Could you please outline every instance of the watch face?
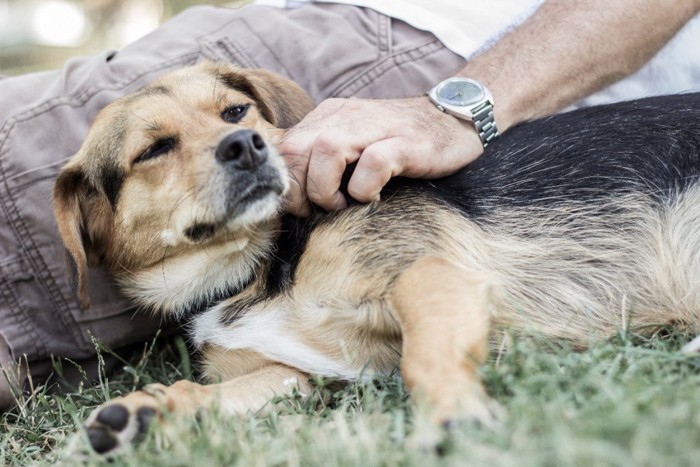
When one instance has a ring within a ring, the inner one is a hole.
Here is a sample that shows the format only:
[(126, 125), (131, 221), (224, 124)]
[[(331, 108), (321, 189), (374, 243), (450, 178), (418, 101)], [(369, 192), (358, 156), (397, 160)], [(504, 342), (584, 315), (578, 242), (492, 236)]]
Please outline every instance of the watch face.
[(436, 91), (438, 98), (448, 104), (458, 106), (467, 106), (478, 102), (484, 98), (485, 94), (481, 86), (471, 80), (464, 78), (458, 78), (445, 81)]

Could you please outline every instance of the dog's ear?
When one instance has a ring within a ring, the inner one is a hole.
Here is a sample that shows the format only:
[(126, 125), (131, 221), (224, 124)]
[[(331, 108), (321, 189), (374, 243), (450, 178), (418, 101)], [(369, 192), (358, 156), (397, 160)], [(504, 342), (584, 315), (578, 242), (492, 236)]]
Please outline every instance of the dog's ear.
[(89, 298), (87, 288), (88, 255), (86, 245), (84, 210), (82, 206), (84, 200), (89, 194), (88, 182), (84, 172), (79, 166), (67, 165), (59, 174), (54, 187), (53, 194), (54, 211), (60, 234), (67, 250), (75, 266), (75, 276), (78, 300), (82, 309), (86, 310), (89, 306)]
[(291, 80), (265, 70), (257, 69), (248, 71), (247, 76), (253, 88), (258, 104), (267, 108), (268, 121), (277, 127), (287, 129), (296, 124), (313, 109), (314, 105), (311, 99), (303, 89)]
[(298, 123), (314, 106), (313, 102), (307, 93), (298, 85), (291, 80), (272, 72), (262, 69), (238, 69), (220, 64), (216, 71), (225, 84), (250, 96), (255, 100), (264, 118), (276, 127), (286, 129)]

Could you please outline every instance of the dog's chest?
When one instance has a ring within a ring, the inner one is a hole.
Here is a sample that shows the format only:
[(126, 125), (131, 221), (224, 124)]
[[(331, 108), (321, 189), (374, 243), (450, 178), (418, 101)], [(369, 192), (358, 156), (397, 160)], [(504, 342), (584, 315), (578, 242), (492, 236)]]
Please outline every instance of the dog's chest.
[[(342, 336), (330, 338), (322, 334), (330, 329), (321, 325), (330, 318), (328, 309), (307, 310), (300, 312), (281, 300), (271, 300), (256, 304), (249, 309), (233, 323), (226, 323), (225, 303), (213, 308), (199, 315), (192, 320), (190, 330), (193, 341), (199, 349), (207, 345), (213, 345), (228, 350), (243, 350), (252, 351), (274, 361), (288, 365), (313, 374), (350, 379), (357, 376), (359, 369), (355, 360), (347, 355), (343, 355), (343, 348), (347, 350), (356, 346), (354, 342), (343, 343)], [(318, 317), (316, 323), (300, 319), (302, 315)]]

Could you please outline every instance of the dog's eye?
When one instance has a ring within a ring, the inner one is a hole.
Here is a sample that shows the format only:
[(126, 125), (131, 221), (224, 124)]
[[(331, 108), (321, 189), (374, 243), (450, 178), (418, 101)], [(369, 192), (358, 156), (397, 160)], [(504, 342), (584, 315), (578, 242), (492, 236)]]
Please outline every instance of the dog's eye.
[(177, 139), (174, 137), (170, 137), (164, 138), (158, 140), (147, 149), (138, 157), (134, 161), (135, 164), (159, 157), (167, 154), (177, 146)]
[(241, 121), (246, 114), (250, 106), (248, 105), (234, 105), (226, 108), (221, 114), (221, 118), (225, 121), (229, 123), (237, 123)]

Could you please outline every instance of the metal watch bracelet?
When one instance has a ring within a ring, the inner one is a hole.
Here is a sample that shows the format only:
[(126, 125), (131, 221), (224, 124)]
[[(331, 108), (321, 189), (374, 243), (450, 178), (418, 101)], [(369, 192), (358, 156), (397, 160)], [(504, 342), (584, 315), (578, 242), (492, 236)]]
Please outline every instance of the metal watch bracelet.
[(484, 148), (485, 148), (499, 136), (493, 113), (493, 105), (487, 101), (472, 109), (474, 116), (473, 123)]

